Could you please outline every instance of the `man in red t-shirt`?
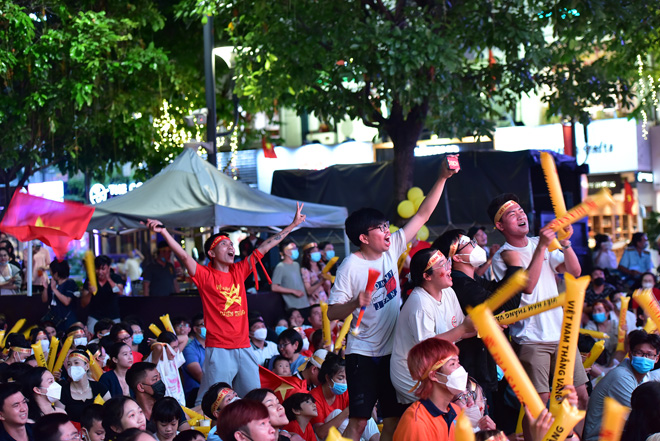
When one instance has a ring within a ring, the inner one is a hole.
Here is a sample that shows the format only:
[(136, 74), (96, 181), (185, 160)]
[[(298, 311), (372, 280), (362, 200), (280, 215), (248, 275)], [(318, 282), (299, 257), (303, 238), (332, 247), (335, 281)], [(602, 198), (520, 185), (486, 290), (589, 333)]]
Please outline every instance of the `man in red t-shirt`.
[(257, 262), (272, 248), (277, 245), (296, 227), (305, 221), (306, 216), (302, 212), (303, 204), (298, 204), (292, 223), (280, 232), (264, 241), (251, 255), (234, 264), (234, 247), (229, 237), (218, 233), (212, 236), (204, 243), (204, 250), (209, 260), (208, 266), (200, 265), (192, 258), (157, 220), (148, 219), (146, 224), (151, 231), (161, 234), (179, 260), (183, 263), (199, 291), (202, 302), (207, 332), (205, 355), (202, 380), (195, 405), (201, 404), (201, 399), (210, 386), (218, 382), (227, 382), (241, 397), (253, 389), (260, 387), (258, 361), (250, 347), (246, 292), (244, 282), (251, 272), (256, 271)]

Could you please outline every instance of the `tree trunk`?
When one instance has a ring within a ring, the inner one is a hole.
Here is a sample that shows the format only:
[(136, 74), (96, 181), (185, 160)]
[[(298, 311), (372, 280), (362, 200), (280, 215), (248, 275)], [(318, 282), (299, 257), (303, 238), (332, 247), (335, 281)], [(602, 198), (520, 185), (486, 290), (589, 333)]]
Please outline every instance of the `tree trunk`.
[(428, 112), (428, 101), (413, 108), (408, 115), (403, 115), (401, 106), (395, 103), (392, 108), (392, 113), (385, 126), (385, 130), (392, 140), (394, 152), (394, 192), (397, 203), (407, 198), (407, 191), (412, 187), (414, 170), (414, 149), (421, 133), (424, 127), (424, 122)]

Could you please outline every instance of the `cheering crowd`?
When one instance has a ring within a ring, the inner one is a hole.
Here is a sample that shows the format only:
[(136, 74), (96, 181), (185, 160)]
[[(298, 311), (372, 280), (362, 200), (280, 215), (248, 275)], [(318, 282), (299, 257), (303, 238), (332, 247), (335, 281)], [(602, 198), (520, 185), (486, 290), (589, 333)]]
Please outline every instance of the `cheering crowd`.
[[(358, 250), (345, 258), (333, 277), (321, 273), (321, 246), (303, 246), (303, 269), (294, 262), (299, 258), (296, 245), (285, 238), (306, 219), (300, 203), (291, 224), (263, 242), (255, 237), (237, 262), (233, 241), (222, 233), (211, 236), (203, 246), (209, 264), (201, 265), (188, 254), (158, 220), (148, 220), (145, 226), (162, 237), (199, 290), (204, 311), (189, 319), (175, 316), (149, 339), (139, 314), (121, 318), (116, 299), (124, 281), (110, 270), (111, 262), (107, 256), (96, 257), (96, 283), (86, 280), (79, 301), (88, 310), (89, 320), (82, 324), (71, 305), (78, 300), (67, 260), (50, 262), (51, 279), (44, 283), (42, 297), (50, 312), (40, 323), (24, 324), (11, 332), (5, 319), (0, 317), (0, 329), (5, 329), (3, 362), (0, 366), (0, 441), (133, 440), (315, 441), (334, 436), (336, 430), (349, 440), (453, 440), (462, 436), (456, 420), (463, 411), (477, 440), (543, 441), (556, 419), (546, 409), (535, 415), (523, 407), (471, 321), (469, 311), (486, 300), (521, 269), (527, 270), (526, 286), (492, 313), (510, 311), (557, 297), (563, 289), (562, 273), (578, 277), (584, 273), (568, 237), (560, 241), (561, 249), (548, 250), (557, 235), (551, 229), (541, 229), (538, 237), (530, 237), (528, 218), (514, 193), (497, 196), (487, 207), (488, 216), (507, 242), (487, 249), (486, 228), (446, 231), (430, 245), (415, 238), (436, 208), (446, 182), (456, 172), (446, 164), (418, 210), (403, 227), (393, 232), (384, 214), (373, 208), (358, 209), (345, 220), (346, 234)], [(580, 326), (590, 332), (579, 338), (572, 384), (563, 386), (562, 399), (587, 413), (585, 419), (566, 429), (564, 436), (591, 441), (598, 439), (607, 397), (632, 408), (623, 431), (624, 441), (643, 441), (660, 431), (660, 387), (655, 369), (660, 351), (660, 337), (643, 310), (624, 296), (637, 287), (656, 290), (643, 234), (639, 233), (617, 266), (608, 238), (598, 237)], [(563, 308), (557, 307), (502, 327), (523, 369), (543, 403), (549, 401), (562, 328)], [(283, 260), (273, 273), (272, 290), (283, 294), (288, 316), (269, 327), (257, 311), (248, 311), (245, 282), (266, 272), (260, 260), (277, 245)], [(591, 365), (585, 361), (600, 339), (604, 350)], [(0, 247), (0, 271), (8, 264), (9, 251)], [(623, 348), (616, 346), (619, 328), (627, 333)], [(159, 280), (156, 276), (150, 279), (152, 290)], [(400, 278), (403, 266), (409, 276)]]

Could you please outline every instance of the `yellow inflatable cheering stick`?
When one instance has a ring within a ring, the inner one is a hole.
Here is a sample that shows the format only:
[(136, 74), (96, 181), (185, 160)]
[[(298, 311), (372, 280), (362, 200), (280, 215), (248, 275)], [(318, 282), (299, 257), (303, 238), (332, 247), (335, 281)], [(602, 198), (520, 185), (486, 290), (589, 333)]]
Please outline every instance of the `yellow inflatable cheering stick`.
[(595, 213), (606, 206), (615, 204), (613, 199), (610, 190), (605, 188), (593, 195), (588, 197), (581, 203), (567, 211), (565, 214), (549, 222), (545, 227), (557, 232), (561, 230), (565, 227), (587, 216)]
[(556, 418), (559, 413), (563, 395), (563, 390), (564, 386), (573, 384), (573, 377), (576, 358), (580, 324), (586, 289), (590, 282), (591, 278), (587, 276), (577, 279), (569, 273), (565, 273), (566, 291), (566, 299), (564, 307), (564, 314), (562, 324), (562, 328), (553, 378), (553, 385), (550, 400), (550, 411)]
[(593, 345), (591, 350), (583, 363), (585, 369), (592, 367), (595, 362), (599, 357), (603, 351), (605, 345), (604, 340), (599, 340)]
[(604, 410), (599, 437), (599, 441), (619, 441), (621, 437), (625, 423), (627, 419), (630, 409), (620, 404), (613, 398), (609, 397), (605, 397), (604, 402)]
[(475, 441), (475, 436), (473, 428), (471, 423), (464, 410), (462, 410), (457, 417), (455, 429), (455, 441)]
[(520, 402), (526, 405), (533, 417), (537, 418), (545, 406), (515, 353), (494, 317), (486, 305), (482, 303), (473, 308), (468, 308), (468, 313), (484, 343), (496, 362), (502, 369), (505, 377)]
[(619, 299), (621, 299), (620, 315), (619, 319), (616, 351), (624, 351), (624, 346), (625, 338), (627, 334), (626, 325), (626, 315), (628, 308), (630, 297), (623, 296)]
[(633, 298), (636, 302), (653, 321), (658, 329), (660, 329), (660, 306), (655, 298), (652, 293), (652, 289), (647, 289), (643, 290), (637, 289), (633, 294)]
[(339, 332), (336, 340), (334, 346), (334, 353), (338, 353), (342, 346), (344, 341), (350, 329), (351, 324), (353, 317), (351, 313), (345, 320)]
[(328, 346), (332, 344), (331, 330), (330, 325), (330, 321), (328, 317), (328, 304), (325, 302), (320, 302), (320, 306), (322, 314), (322, 325), (323, 345)]
[(96, 296), (97, 290), (97, 282), (95, 268), (94, 256), (93, 251), (89, 250), (85, 252), (84, 260), (88, 279), (88, 283), (90, 291)]
[(501, 313), (494, 317), (497, 322), (501, 325), (508, 325), (552, 309), (559, 307), (564, 306), (566, 294), (562, 292), (559, 296), (547, 299), (539, 302)]
[(166, 331), (176, 334), (173, 326), (170, 319), (169, 314), (164, 314), (166, 315), (160, 316), (160, 319)]
[[(567, 212), (566, 207), (561, 186), (558, 175), (555, 162), (553, 156), (547, 152), (540, 152), (540, 158), (541, 164), (545, 179), (551, 201), (553, 206), (555, 217), (559, 218)], [(557, 232), (559, 241), (570, 238), (570, 234), (563, 230)]]
[(527, 284), (528, 279), (527, 274), (524, 270), (519, 270), (506, 280), (506, 282), (497, 289), (485, 302), (486, 306), (493, 312), (499, 308), (511, 298), (524, 289)]

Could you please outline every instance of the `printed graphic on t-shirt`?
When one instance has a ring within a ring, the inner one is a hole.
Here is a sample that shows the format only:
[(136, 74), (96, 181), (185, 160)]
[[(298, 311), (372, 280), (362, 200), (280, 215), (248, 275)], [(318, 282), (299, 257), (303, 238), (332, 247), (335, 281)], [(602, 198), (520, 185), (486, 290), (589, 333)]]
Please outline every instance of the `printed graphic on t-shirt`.
[[(383, 279), (378, 281), (375, 285), (375, 294), (372, 299), (375, 310), (378, 310), (382, 308), (390, 301), (396, 297), (397, 293), (397, 285), (393, 270), (390, 270)], [(381, 288), (386, 288), (381, 293)]]
[(234, 284), (230, 287), (232, 288), (224, 287), (221, 285), (216, 285), (216, 288), (221, 295), (224, 296), (225, 300), (224, 311), (219, 311), (220, 315), (227, 317), (240, 317), (246, 314), (245, 308), (235, 311), (227, 311), (234, 303), (242, 307), (242, 299), (240, 295), (240, 287), (238, 284)]

